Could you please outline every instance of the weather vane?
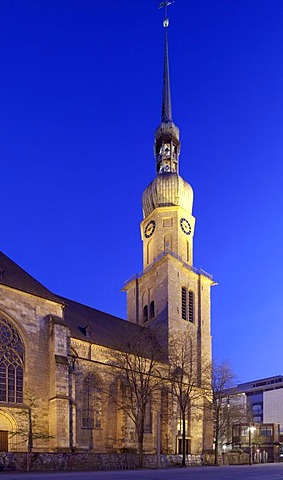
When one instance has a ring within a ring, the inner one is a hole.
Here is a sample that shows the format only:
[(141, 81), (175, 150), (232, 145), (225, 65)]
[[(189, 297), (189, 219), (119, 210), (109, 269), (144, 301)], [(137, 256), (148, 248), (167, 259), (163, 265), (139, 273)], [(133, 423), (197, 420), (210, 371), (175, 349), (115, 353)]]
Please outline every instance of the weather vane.
[(167, 7), (174, 3), (174, 0), (170, 1), (165, 0), (159, 4), (159, 9), (164, 8), (164, 16), (163, 25), (165, 28), (169, 26), (169, 20), (167, 16)]

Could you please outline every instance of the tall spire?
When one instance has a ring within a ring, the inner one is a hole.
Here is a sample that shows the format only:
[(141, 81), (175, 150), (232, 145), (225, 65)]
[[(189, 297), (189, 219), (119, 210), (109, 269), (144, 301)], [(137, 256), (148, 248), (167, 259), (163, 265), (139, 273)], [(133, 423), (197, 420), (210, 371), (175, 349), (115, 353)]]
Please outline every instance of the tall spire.
[(159, 6), (159, 8), (164, 8), (164, 15), (163, 26), (165, 30), (164, 33), (164, 60), (163, 77), (162, 100), (162, 106), (161, 123), (155, 133), (155, 148), (154, 146), (156, 161), (156, 174), (173, 173), (178, 174), (179, 168), (178, 161), (180, 150), (179, 131), (177, 127), (173, 122), (172, 117), (172, 110), (170, 88), (169, 63), (168, 44), (168, 32), (169, 20), (167, 16), (167, 7), (173, 3), (173, 1), (164, 0)]
[(164, 49), (164, 61), (163, 80), (162, 103), (162, 113), (161, 122), (172, 122), (172, 108), (171, 101), (170, 86), (169, 65), (168, 42), (168, 31), (169, 19), (164, 19), (163, 23), (165, 31), (164, 42), (165, 40)]

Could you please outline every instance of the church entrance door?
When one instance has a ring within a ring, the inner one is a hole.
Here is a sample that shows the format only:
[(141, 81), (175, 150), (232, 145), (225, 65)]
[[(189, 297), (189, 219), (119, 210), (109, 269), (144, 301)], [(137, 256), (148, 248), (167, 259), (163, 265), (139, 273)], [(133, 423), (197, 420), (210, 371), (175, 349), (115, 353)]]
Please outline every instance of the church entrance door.
[(0, 430), (0, 452), (7, 452), (8, 450), (8, 431), (2, 430)]

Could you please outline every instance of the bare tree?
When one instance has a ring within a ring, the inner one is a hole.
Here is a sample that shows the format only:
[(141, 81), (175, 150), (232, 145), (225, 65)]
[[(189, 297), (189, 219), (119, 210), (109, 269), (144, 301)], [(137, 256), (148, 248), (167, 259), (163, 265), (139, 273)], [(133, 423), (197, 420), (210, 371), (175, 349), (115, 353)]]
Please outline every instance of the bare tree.
[(187, 433), (186, 428), (187, 421), (197, 416), (203, 415), (203, 408), (204, 398), (209, 396), (210, 386), (211, 367), (209, 363), (202, 362), (202, 365), (200, 365), (197, 352), (193, 346), (191, 338), (188, 336), (180, 338), (174, 338), (170, 343), (169, 352), (169, 381), (171, 385), (173, 400), (177, 405), (180, 414), (182, 425), (182, 466), (186, 466), (186, 437)]
[(235, 388), (236, 376), (231, 366), (228, 362), (223, 362), (219, 364), (214, 361), (212, 371), (212, 381), (213, 403), (214, 433), (215, 442), (214, 459), (214, 464), (218, 465), (219, 461), (218, 460), (219, 448), (223, 442), (229, 443), (232, 439), (232, 428), (233, 424), (242, 422), (246, 417), (246, 407), (242, 403), (238, 401), (239, 397)]
[(151, 330), (145, 328), (138, 332), (137, 336), (123, 342), (123, 351), (117, 352), (114, 356), (115, 366), (118, 367), (120, 384), (124, 390), (124, 394), (122, 398), (117, 395), (113, 395), (113, 399), (119, 408), (124, 411), (133, 422), (135, 427), (138, 443), (139, 467), (143, 467), (143, 456), (144, 438), (146, 423), (146, 418), (153, 402), (156, 393), (160, 388), (165, 378), (162, 373), (166, 370), (162, 364), (164, 358), (164, 354), (162, 349), (158, 343), (155, 336)]

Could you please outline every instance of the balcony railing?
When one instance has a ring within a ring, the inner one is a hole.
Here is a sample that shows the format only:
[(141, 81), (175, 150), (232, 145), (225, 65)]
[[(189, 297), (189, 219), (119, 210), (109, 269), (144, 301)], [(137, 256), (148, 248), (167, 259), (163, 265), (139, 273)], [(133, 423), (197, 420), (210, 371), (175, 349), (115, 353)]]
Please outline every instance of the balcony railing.
[(158, 261), (167, 255), (169, 255), (177, 259), (181, 262), (182, 262), (182, 266), (195, 273), (199, 275), (202, 275), (212, 280), (212, 275), (208, 273), (202, 269), (198, 269), (186, 263), (182, 260), (181, 256), (172, 251), (168, 249), (164, 251), (156, 257), (154, 259), (151, 265), (146, 268), (139, 273), (135, 274), (125, 281), (124, 286), (133, 281), (140, 278), (145, 274), (151, 270)]

